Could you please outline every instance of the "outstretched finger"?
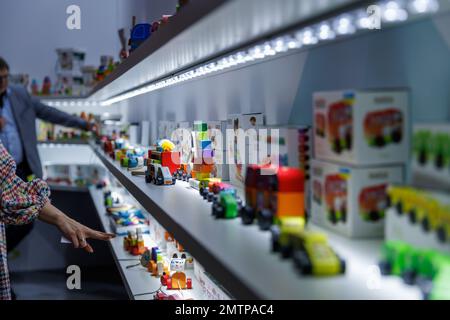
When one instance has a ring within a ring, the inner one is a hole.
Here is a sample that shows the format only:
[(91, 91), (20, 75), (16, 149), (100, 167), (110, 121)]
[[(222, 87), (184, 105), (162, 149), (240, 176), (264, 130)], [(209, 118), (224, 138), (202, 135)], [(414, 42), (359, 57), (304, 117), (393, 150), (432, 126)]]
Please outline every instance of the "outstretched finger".
[(94, 251), (92, 247), (87, 243), (86, 242), (86, 247), (85, 245), (84, 250), (88, 252), (89, 253), (93, 253)]
[(115, 234), (110, 233), (106, 233), (89, 229), (87, 233), (87, 235), (88, 237), (93, 239), (102, 240), (106, 241), (111, 239), (115, 237)]
[(70, 235), (70, 238), (74, 247), (75, 248), (79, 248), (79, 242), (78, 237), (76, 233), (74, 233)]

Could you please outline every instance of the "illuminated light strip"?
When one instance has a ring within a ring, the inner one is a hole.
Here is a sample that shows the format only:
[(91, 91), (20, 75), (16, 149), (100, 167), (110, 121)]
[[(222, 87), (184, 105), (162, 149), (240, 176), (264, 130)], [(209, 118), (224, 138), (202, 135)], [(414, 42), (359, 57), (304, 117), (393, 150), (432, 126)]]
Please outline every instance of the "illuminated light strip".
[(49, 106), (56, 107), (76, 107), (74, 106), (83, 107), (88, 107), (101, 105), (98, 103), (100, 102), (94, 101), (76, 100), (45, 100), (45, 97), (41, 102)]
[[(367, 30), (371, 28), (371, 21), (365, 9), (358, 9), (304, 28), (292, 34), (281, 36), (269, 41), (253, 46), (247, 50), (243, 50), (232, 54), (170, 78), (165, 79), (100, 102), (100, 105), (107, 106), (144, 94), (212, 73), (217, 72), (233, 67), (267, 58), (271, 58), (289, 51), (297, 50), (303, 47), (313, 46), (326, 41), (351, 35), (359, 31)], [(409, 14), (417, 15), (421, 14), (436, 13), (439, 9), (439, 0), (384, 0), (377, 2), (380, 12), (381, 20), (388, 25), (403, 22), (409, 18)]]

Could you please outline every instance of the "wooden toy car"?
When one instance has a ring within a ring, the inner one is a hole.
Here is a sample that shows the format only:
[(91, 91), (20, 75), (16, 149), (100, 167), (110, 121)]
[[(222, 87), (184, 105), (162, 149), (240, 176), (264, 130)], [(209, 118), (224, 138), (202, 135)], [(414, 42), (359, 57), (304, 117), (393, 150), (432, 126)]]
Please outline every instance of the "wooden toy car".
[(345, 178), (338, 174), (334, 175), (328, 175), (325, 180), (325, 202), (327, 207), (328, 215), (328, 219), (334, 224), (340, 221), (345, 222), (347, 213), (347, 182)]
[(336, 275), (345, 273), (346, 265), (345, 261), (339, 257), (329, 245), (326, 235), (322, 233), (309, 231), (300, 229), (295, 232), (290, 233), (288, 237), (292, 251), (293, 259), (295, 265), (302, 275), (327, 276)]
[(278, 223), (279, 219), (292, 216), (299, 217), (305, 217), (304, 180), (304, 175), (303, 171), (297, 168), (283, 167), (273, 167), (250, 165), (247, 169), (245, 183), (246, 206), (242, 207), (240, 214), (244, 224), (252, 224), (256, 217), (260, 229), (264, 230), (268, 230), (273, 223)]
[(199, 181), (199, 192), (201, 196), (206, 196), (208, 192), (208, 187), (210, 183), (219, 182), (221, 182), (221, 178), (206, 178), (202, 179), (198, 179)]
[(327, 125), (328, 133), (328, 137), (332, 145), (332, 149), (339, 154), (344, 150), (351, 150), (352, 148), (353, 136), (352, 138), (353, 124), (352, 105), (345, 100), (332, 104), (329, 109)]
[(364, 188), (360, 193), (359, 198), (359, 203), (360, 213), (363, 219), (367, 221), (377, 221), (385, 217), (385, 211), (388, 207), (387, 184)]
[(400, 143), (403, 135), (403, 115), (399, 110), (392, 108), (389, 109), (376, 111), (367, 113), (364, 120), (364, 134), (369, 146), (382, 147), (390, 143)]
[(381, 248), (381, 259), (379, 264), (381, 273), (387, 275), (394, 275), (402, 277), (405, 282), (409, 284), (414, 284), (418, 279), (432, 281), (442, 268), (450, 265), (450, 256), (437, 252), (439, 251), (416, 248), (402, 241), (386, 241)]
[(272, 252), (280, 252), (283, 258), (288, 258), (292, 256), (293, 250), (293, 243), (291, 242), (291, 238), (295, 233), (300, 231), (304, 229), (305, 221), (304, 217), (287, 217), (281, 219), (281, 223), (278, 225), (273, 225), (271, 228), (271, 232)]
[(236, 197), (236, 189), (232, 186), (226, 183), (215, 181), (210, 181), (208, 185), (208, 191), (203, 193), (203, 198), (208, 200), (208, 202), (209, 202), (213, 201), (215, 196), (222, 192), (226, 192), (231, 194), (232, 196)]
[(170, 174), (170, 171), (168, 167), (158, 166), (156, 169), (156, 173), (155, 184), (158, 185), (172, 185), (176, 183), (176, 179)]
[(171, 175), (175, 173), (180, 167), (180, 152), (168, 151), (161, 151), (149, 150), (148, 153), (148, 158), (149, 163), (159, 164), (164, 167), (168, 167)]
[(232, 194), (226, 191), (219, 192), (218, 200), (214, 202), (212, 209), (212, 215), (217, 218), (231, 219), (236, 218), (239, 214), (240, 209), (241, 205), (240, 201)]

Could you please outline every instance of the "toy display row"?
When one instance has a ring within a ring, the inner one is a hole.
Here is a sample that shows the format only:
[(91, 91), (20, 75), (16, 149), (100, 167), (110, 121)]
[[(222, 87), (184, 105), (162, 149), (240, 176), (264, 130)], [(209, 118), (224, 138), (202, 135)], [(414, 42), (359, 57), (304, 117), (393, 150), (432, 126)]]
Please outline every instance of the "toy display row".
[(301, 169), (284, 167), (274, 168), (251, 165), (247, 167), (245, 186), (246, 206), (242, 206), (242, 201), (236, 196), (236, 189), (229, 185), (211, 178), (200, 181), (200, 194), (209, 201), (213, 201), (212, 210), (212, 215), (217, 218), (231, 219), (240, 216), (244, 225), (251, 225), (256, 220), (261, 230), (271, 230), (272, 238), (272, 252), (280, 252), (283, 258), (292, 257), (297, 268), (302, 274), (319, 276), (340, 274), (345, 272), (345, 261), (338, 256), (328, 244), (326, 235), (321, 233), (308, 231), (304, 228), (305, 222), (304, 173)]
[[(208, 166), (208, 160), (198, 165), (193, 164), (195, 169), (188, 172), (189, 165), (178, 167), (173, 156), (170, 143), (166, 148), (159, 147), (159, 151), (149, 151), (149, 156), (147, 162), (146, 180), (153, 183), (156, 179), (154, 175), (163, 177), (162, 168), (167, 168), (167, 181), (163, 178), (164, 184), (172, 184), (170, 172), (179, 179), (186, 178), (193, 187), (198, 189), (201, 196), (212, 203), (212, 215), (217, 218), (232, 219), (241, 216), (243, 224), (250, 225), (256, 221), (262, 230), (269, 230), (275, 224), (276, 226), (272, 228), (274, 251), (282, 250), (284, 258), (292, 255), (302, 273), (319, 275), (330, 274), (336, 274), (345, 272), (345, 262), (336, 255), (332, 249), (328, 247), (325, 235), (304, 230), (305, 218), (305, 179), (303, 171), (297, 168), (281, 167), (277, 169), (270, 167), (251, 166), (247, 167), (245, 188), (246, 198), (246, 206), (242, 205), (234, 187), (223, 182), (218, 178), (211, 178), (207, 172), (203, 174), (203, 166)], [(204, 155), (208, 147), (207, 140), (202, 140), (198, 145), (202, 146), (196, 153)], [(203, 132), (201, 123), (194, 123), (194, 129), (198, 132)], [(318, 248), (326, 254), (322, 255), (323, 259), (316, 257), (317, 253), (313, 248)], [(107, 143), (104, 150), (112, 154), (112, 143)], [(281, 246), (277, 245), (281, 240)], [(116, 146), (122, 147), (120, 143)]]
[(402, 277), (405, 283), (412, 285), (417, 284), (421, 289), (425, 299), (438, 300), (446, 300), (450, 299), (450, 256), (437, 251), (418, 248), (412, 246), (404, 242), (398, 241), (388, 241), (382, 245), (381, 254), (380, 269), (383, 275), (394, 275)]
[(184, 249), (169, 233), (165, 232), (165, 240), (169, 243), (173, 244), (175, 251), (168, 256), (157, 246), (150, 248), (145, 247), (144, 241), (139, 228), (134, 235), (131, 231), (124, 239), (124, 249), (134, 255), (140, 255), (140, 259), (139, 264), (126, 266), (129, 268), (140, 266), (144, 267), (153, 277), (159, 277), (161, 284), (160, 289), (155, 292), (154, 299), (161, 300), (182, 299), (177, 295), (169, 295), (162, 291), (162, 288), (169, 290), (189, 290), (193, 288), (192, 279), (186, 276), (185, 270), (189, 264), (193, 268), (193, 259)]
[(408, 186), (391, 186), (388, 190), (390, 205), (395, 208), (396, 212), (400, 215), (407, 215), (411, 223), (421, 225), (424, 232), (431, 232), (435, 233), (437, 238), (442, 244), (450, 241), (450, 201), (446, 203), (442, 201), (431, 193), (428, 193), (423, 190), (416, 189)]
[(128, 232), (133, 231), (139, 228), (141, 232), (149, 233), (149, 222), (147, 217), (143, 214), (141, 210), (130, 204), (122, 202), (119, 197), (115, 197), (111, 191), (107, 190), (104, 193), (104, 203), (108, 214), (110, 218), (111, 226), (116, 234), (121, 235), (126, 235)]

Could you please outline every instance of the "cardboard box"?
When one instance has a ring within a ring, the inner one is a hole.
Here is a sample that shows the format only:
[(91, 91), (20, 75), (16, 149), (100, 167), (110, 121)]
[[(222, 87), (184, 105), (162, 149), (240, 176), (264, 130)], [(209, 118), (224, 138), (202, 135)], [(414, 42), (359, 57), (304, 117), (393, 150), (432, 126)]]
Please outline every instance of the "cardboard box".
[[(239, 150), (237, 145), (238, 143), (237, 139), (233, 139), (225, 138), (226, 142), (226, 157), (224, 161), (228, 161), (228, 156), (234, 149), (234, 159), (233, 163), (229, 163), (229, 180), (235, 187), (242, 188), (244, 187), (246, 168), (249, 161), (249, 145), (248, 140), (245, 144), (245, 150)], [(233, 114), (228, 116), (227, 125), (227, 129), (234, 129), (232, 130), (242, 129), (245, 131), (252, 128), (256, 130), (265, 125), (265, 117), (263, 113), (253, 113), (249, 114)]]
[(328, 160), (358, 165), (377, 165), (399, 163), (405, 163), (409, 160), (410, 144), (410, 114), (408, 104), (408, 91), (365, 91), (349, 90), (345, 91), (321, 92), (315, 93), (313, 98), (314, 110), (314, 144), (315, 158), (324, 160)]
[(312, 190), (311, 195), (312, 217), (313, 222), (347, 236), (359, 238), (382, 237), (384, 230), (384, 217), (388, 205), (387, 188), (390, 183), (403, 183), (404, 177), (404, 166), (398, 165), (362, 168), (343, 165), (317, 160), (312, 160), (311, 177)]

